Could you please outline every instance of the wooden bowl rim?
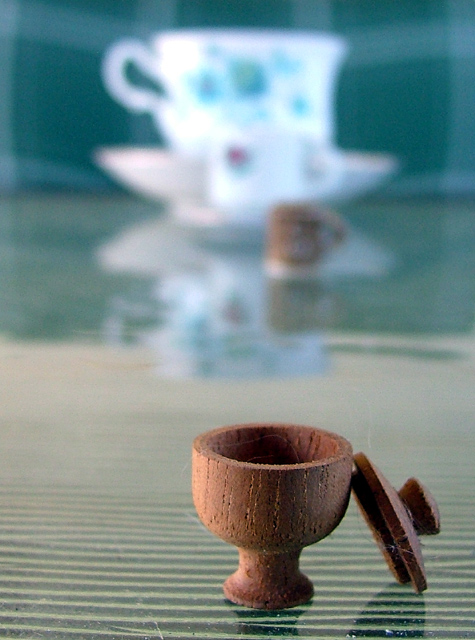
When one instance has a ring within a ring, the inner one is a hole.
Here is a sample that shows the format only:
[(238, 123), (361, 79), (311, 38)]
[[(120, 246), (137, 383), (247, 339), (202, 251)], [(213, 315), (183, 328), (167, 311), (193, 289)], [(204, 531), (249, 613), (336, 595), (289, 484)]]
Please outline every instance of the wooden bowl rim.
[[(222, 426), (200, 434), (193, 440), (193, 451), (206, 458), (224, 462), (228, 465), (250, 470), (263, 469), (267, 471), (297, 470), (329, 466), (346, 458), (353, 464), (353, 451), (351, 443), (344, 437), (328, 430), (313, 426), (293, 423), (265, 422), (252, 422)], [(234, 459), (213, 451), (207, 444), (210, 439), (224, 432), (240, 429), (271, 428), (272, 427), (311, 430), (326, 436), (337, 442), (339, 450), (336, 454), (317, 460), (305, 462), (282, 464), (272, 464), (249, 462)]]

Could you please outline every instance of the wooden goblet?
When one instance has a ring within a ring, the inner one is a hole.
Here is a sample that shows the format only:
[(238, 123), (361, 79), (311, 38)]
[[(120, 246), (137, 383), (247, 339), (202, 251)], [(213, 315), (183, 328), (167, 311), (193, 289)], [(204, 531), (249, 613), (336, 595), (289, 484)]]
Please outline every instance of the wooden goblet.
[(198, 436), (193, 443), (192, 480), (193, 498), (197, 512), (204, 525), (220, 538), (239, 547), (239, 568), (223, 584), (225, 596), (234, 603), (261, 609), (282, 609), (307, 602), (313, 595), (312, 583), (299, 569), (299, 556), (303, 548), (322, 539), (332, 532), (345, 514), (349, 499), (353, 459), (351, 444), (340, 436), (320, 429), (299, 425), (258, 423), (223, 427)]

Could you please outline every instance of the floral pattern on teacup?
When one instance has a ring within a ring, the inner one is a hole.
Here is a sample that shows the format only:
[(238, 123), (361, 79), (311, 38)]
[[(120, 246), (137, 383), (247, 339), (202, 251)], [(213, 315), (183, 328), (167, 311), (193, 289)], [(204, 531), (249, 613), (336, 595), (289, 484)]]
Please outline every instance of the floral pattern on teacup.
[(295, 58), (290, 58), (286, 51), (279, 50), (275, 50), (272, 55), (271, 59), (271, 63), (274, 69), (280, 74), (289, 76), (299, 72), (302, 68), (302, 61)]
[(252, 154), (249, 150), (242, 146), (236, 145), (231, 145), (226, 150), (226, 162), (229, 168), (235, 172), (242, 174), (248, 172), (252, 164)]
[(270, 53), (267, 59), (262, 60), (248, 56), (236, 55), (217, 47), (208, 47), (202, 58), (205, 62), (187, 74), (185, 81), (191, 102), (200, 108), (219, 108), (224, 121), (241, 125), (270, 120), (279, 112), (287, 118), (300, 119), (312, 117), (312, 107), (310, 99), (305, 95), (305, 61), (289, 55), (286, 51), (277, 49)]
[(191, 86), (199, 101), (204, 104), (212, 104), (218, 102), (223, 96), (223, 90), (218, 77), (212, 72), (208, 70), (203, 70), (197, 77), (191, 79)]
[(231, 82), (235, 95), (240, 98), (255, 98), (266, 94), (268, 90), (268, 78), (265, 70), (262, 65), (255, 61), (250, 59), (238, 59), (230, 61), (229, 67), (229, 74)]

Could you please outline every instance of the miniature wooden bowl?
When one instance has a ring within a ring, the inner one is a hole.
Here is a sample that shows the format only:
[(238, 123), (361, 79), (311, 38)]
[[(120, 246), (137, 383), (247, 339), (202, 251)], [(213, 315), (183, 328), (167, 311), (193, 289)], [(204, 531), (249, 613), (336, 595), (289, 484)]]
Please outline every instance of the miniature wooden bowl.
[(204, 525), (223, 540), (237, 546), (239, 550), (239, 569), (224, 582), (224, 591), (227, 598), (235, 603), (261, 609), (280, 609), (299, 605), (309, 600), (313, 594), (313, 586), (309, 579), (299, 571), (299, 558), (302, 548), (322, 539), (332, 532), (345, 514), (349, 499), (353, 460), (351, 444), (340, 436), (324, 430), (300, 425), (257, 423), (224, 427), (206, 433), (196, 438), (193, 445), (192, 484), (193, 497), (197, 512)]

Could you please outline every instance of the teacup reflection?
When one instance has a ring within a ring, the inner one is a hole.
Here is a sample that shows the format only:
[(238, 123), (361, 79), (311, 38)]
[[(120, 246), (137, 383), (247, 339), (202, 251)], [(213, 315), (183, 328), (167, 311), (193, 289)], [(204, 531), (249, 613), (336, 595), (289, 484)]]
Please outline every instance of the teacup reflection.
[(328, 325), (334, 306), (329, 292), (315, 285), (296, 283), (296, 291), (292, 291), (292, 283), (269, 282), (263, 271), (262, 256), (258, 253), (233, 252), (213, 255), (206, 268), (179, 271), (161, 276), (139, 302), (137, 293), (121, 300), (114, 299), (104, 326), (106, 341), (141, 344), (153, 352), (155, 373), (168, 377), (208, 377), (231, 378), (282, 377), (325, 373), (329, 364), (323, 328)]
[(272, 279), (267, 280), (266, 287), (267, 305), (266, 309), (268, 326), (276, 333), (290, 335), (310, 333), (320, 331), (335, 326), (343, 311), (343, 303), (334, 292), (317, 279), (288, 280)]

